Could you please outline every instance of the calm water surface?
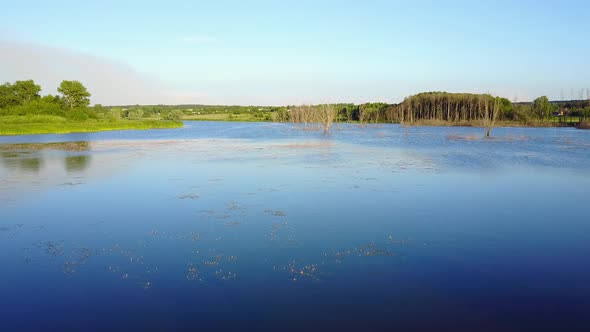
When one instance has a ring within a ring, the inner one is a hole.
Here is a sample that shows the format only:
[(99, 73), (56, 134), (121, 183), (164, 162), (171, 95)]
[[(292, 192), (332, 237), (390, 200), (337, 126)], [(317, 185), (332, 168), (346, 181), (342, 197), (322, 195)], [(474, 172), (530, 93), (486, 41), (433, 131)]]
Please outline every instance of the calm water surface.
[(189, 122), (183, 129), (1, 137), (0, 143), (89, 142), (75, 151), (13, 149), (0, 146), (0, 330), (168, 331), (231, 330), (366, 330), (590, 331), (590, 220), (587, 207), (590, 197), (590, 131), (562, 129), (498, 128), (492, 140), (480, 140), (483, 130), (475, 128), (404, 128), (392, 125), (366, 126), (340, 125), (328, 136), (288, 124)]

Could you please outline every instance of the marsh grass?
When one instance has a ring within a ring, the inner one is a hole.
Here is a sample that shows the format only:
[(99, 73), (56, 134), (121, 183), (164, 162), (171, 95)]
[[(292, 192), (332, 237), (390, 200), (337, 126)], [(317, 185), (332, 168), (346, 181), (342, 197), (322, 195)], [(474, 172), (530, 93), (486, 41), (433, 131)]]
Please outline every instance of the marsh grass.
[(178, 121), (150, 120), (119, 120), (115, 121), (103, 120), (98, 120), (72, 121), (59, 116), (37, 115), (29, 116), (4, 116), (0, 117), (0, 135), (19, 135), (42, 134), (59, 134), (79, 132), (93, 132), (115, 130), (139, 130), (154, 129), (177, 128), (182, 127), (182, 122)]

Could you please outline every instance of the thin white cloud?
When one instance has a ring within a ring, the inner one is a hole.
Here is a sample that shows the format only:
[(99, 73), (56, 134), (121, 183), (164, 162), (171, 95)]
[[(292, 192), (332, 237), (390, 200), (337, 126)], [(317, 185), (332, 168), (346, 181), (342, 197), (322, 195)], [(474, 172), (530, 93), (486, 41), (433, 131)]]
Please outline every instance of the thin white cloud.
[(93, 104), (98, 103), (108, 105), (135, 104), (161, 104), (202, 103), (206, 102), (206, 96), (201, 93), (182, 91), (171, 87), (156, 77), (137, 71), (130, 65), (110, 59), (59, 48), (32, 43), (25, 43), (4, 41), (0, 40), (0, 84), (20, 80), (32, 79), (42, 86), (44, 94), (57, 94), (56, 88), (62, 80), (77, 80), (82, 82), (92, 94), (91, 100)]

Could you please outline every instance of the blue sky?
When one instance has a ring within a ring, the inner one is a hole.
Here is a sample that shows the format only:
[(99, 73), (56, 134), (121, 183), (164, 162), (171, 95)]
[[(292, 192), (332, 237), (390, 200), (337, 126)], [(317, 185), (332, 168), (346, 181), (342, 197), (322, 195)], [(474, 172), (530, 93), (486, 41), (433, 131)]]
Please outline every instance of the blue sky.
[(485, 92), (520, 100), (529, 100), (540, 95), (549, 95), (552, 99), (571, 98), (572, 88), (577, 99), (580, 89), (590, 89), (590, 44), (587, 39), (590, 26), (589, 1), (249, 1), (97, 1), (57, 1), (14, 1), (2, 5), (0, 16), (0, 81), (33, 78), (43, 84), (47, 93), (53, 93), (60, 79), (77, 79), (87, 84), (93, 95), (93, 101), (105, 104), (126, 103), (159, 103), (276, 104), (385, 101), (398, 102), (408, 95), (431, 90)]

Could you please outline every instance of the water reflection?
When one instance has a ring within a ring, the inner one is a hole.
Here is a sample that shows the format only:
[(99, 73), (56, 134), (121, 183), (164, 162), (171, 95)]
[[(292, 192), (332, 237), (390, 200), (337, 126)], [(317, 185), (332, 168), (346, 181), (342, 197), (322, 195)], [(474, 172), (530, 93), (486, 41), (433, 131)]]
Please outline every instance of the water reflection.
[(129, 165), (129, 159), (119, 158), (120, 154), (113, 152), (98, 151), (94, 145), (86, 141), (80, 142), (13, 144), (0, 144), (0, 203), (7, 204), (27, 197), (25, 193), (45, 191), (57, 186), (75, 186), (85, 184), (88, 177), (95, 180), (122, 170), (125, 164)]
[(4, 152), (0, 153), (0, 164), (11, 173), (17, 172), (24, 173), (39, 173), (47, 163), (54, 167), (58, 160), (62, 159), (63, 168), (68, 174), (85, 172), (91, 164), (92, 158), (89, 154), (77, 155), (72, 155), (66, 152), (60, 151), (52, 151), (49, 153), (42, 151), (36, 151), (32, 152)]
[(68, 173), (79, 173), (85, 171), (89, 166), (91, 162), (91, 156), (87, 154), (82, 155), (66, 156), (64, 160), (65, 160), (65, 168)]
[(42, 167), (43, 167), (44, 161), (42, 157), (38, 156), (31, 157), (30, 153), (4, 152), (0, 152), (0, 161), (2, 165), (8, 169), (15, 170), (20, 170), (26, 172), (39, 172)]

